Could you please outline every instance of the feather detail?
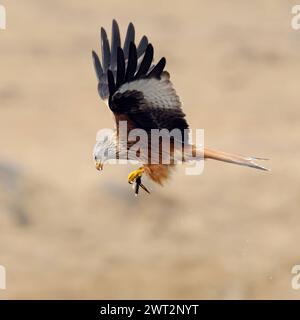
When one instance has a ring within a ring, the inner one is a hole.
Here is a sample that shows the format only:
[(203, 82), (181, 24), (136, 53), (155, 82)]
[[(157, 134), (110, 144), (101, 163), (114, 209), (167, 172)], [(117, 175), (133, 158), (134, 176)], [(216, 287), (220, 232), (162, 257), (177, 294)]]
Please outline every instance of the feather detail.
[(101, 28), (101, 39), (102, 57), (103, 69), (105, 73), (108, 69), (110, 64), (110, 48), (106, 32), (104, 28)]
[(153, 181), (158, 184), (163, 185), (164, 182), (170, 178), (171, 172), (175, 167), (171, 165), (161, 164), (144, 164), (144, 171), (147, 176)]
[(110, 64), (110, 68), (114, 70), (117, 66), (117, 53), (118, 49), (121, 45), (120, 34), (118, 25), (116, 21), (117, 20), (113, 20), (112, 25), (111, 51)]
[(252, 157), (246, 157), (234, 154), (224, 152), (210, 149), (208, 148), (204, 148), (204, 158), (207, 159), (212, 159), (220, 161), (225, 162), (231, 163), (243, 166), (246, 166), (265, 171), (269, 171), (270, 170), (256, 163), (255, 160), (265, 160), (267, 159)]
[(141, 39), (139, 44), (137, 48), (137, 52), (138, 58), (142, 56), (142, 53), (143, 55), (148, 45), (148, 38), (145, 36), (144, 35)]
[[(159, 78), (164, 72), (163, 70), (166, 63), (165, 58), (160, 59), (157, 65), (153, 64), (154, 49), (151, 44), (148, 43), (148, 38), (145, 36), (142, 37), (137, 48), (135, 42), (135, 29), (133, 24), (129, 23), (126, 34), (123, 49), (121, 47), (121, 43), (120, 30), (117, 22), (115, 18), (112, 22), (111, 45), (108, 40), (106, 30), (102, 27), (100, 34), (101, 42), (102, 62), (94, 50), (92, 53), (94, 67), (98, 81), (98, 91), (101, 98), (106, 101), (124, 83), (148, 77), (148, 78), (153, 77)], [(115, 91), (109, 91), (108, 69), (111, 71), (113, 76), (115, 85), (110, 87)]]
[(138, 71), (135, 76), (135, 79), (138, 79), (146, 75), (151, 65), (153, 60), (153, 56), (154, 52), (153, 47), (151, 44), (149, 44), (145, 52), (143, 59), (141, 63)]
[(124, 44), (124, 48), (123, 48), (125, 60), (127, 60), (129, 56), (130, 44), (135, 42), (135, 30), (133, 24), (130, 22), (128, 26), (125, 40)]
[(137, 66), (137, 53), (135, 44), (132, 41), (130, 44), (129, 52), (128, 63), (125, 78), (125, 82), (128, 82), (133, 81)]

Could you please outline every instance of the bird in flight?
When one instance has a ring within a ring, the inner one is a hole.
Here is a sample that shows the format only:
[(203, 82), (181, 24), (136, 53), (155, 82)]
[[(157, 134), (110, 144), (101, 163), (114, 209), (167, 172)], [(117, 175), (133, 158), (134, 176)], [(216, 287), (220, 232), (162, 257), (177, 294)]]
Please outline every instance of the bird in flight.
[[(119, 27), (115, 19), (112, 23), (111, 45), (109, 41), (105, 29), (101, 27), (101, 40), (102, 62), (94, 50), (92, 53), (93, 61), (98, 81), (98, 91), (100, 96), (106, 103), (114, 115), (116, 126), (115, 130), (109, 132), (97, 139), (93, 152), (96, 168), (102, 171), (104, 163), (112, 159), (135, 160), (140, 163), (140, 167), (128, 175), (128, 182), (133, 185), (136, 196), (141, 188), (149, 193), (149, 191), (142, 182), (142, 175), (145, 174), (156, 183), (162, 185), (169, 176), (174, 167), (178, 158), (183, 162), (187, 162), (197, 157), (197, 146), (187, 143), (186, 132), (189, 128), (178, 96), (171, 83), (169, 73), (165, 71), (166, 61), (164, 57), (154, 64), (154, 50), (147, 37), (143, 36), (137, 46), (135, 40), (135, 29), (133, 24), (129, 23), (124, 43), (122, 48)], [(256, 160), (267, 160), (262, 158), (246, 157), (215, 150), (204, 147), (198, 158), (211, 159), (264, 170), (268, 169), (256, 163)], [(174, 138), (167, 135), (161, 135), (157, 145), (151, 143), (152, 133), (165, 129), (169, 132), (175, 130), (180, 136)], [(146, 133), (146, 142), (138, 144), (138, 149), (133, 148), (139, 139), (129, 139), (130, 133), (137, 129)], [(120, 124), (126, 122), (126, 135), (121, 135)], [(168, 150), (163, 150), (163, 141), (169, 137)], [(164, 161), (167, 154), (169, 161)], [(187, 144), (189, 155), (185, 150)], [(153, 155), (157, 157), (153, 162)]]

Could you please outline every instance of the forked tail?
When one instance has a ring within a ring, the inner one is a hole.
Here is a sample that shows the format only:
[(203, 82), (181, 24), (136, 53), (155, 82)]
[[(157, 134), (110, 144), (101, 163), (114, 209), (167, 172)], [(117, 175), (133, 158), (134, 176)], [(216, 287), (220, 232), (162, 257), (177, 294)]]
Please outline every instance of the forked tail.
[(265, 158), (251, 157), (246, 157), (238, 155), (215, 150), (207, 148), (204, 148), (204, 159), (212, 159), (216, 160), (235, 164), (254, 168), (266, 171), (270, 170), (260, 165), (255, 162), (257, 160), (269, 160)]

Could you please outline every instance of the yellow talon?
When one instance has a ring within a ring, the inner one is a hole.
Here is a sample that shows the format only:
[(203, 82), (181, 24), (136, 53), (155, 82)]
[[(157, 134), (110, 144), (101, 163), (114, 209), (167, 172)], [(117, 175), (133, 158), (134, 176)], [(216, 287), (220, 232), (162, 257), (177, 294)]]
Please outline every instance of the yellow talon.
[(137, 178), (142, 177), (143, 171), (144, 173), (144, 169), (145, 168), (141, 167), (136, 170), (132, 172), (128, 175), (128, 183), (132, 184)]

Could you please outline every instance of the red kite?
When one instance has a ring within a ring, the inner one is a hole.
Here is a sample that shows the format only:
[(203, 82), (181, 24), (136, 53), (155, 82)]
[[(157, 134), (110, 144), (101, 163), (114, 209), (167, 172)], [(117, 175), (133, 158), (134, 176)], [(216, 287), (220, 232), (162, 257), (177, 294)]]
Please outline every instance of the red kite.
[[(112, 28), (111, 47), (108, 40), (106, 31), (101, 27), (101, 38), (102, 62), (94, 51), (92, 53), (94, 65), (98, 81), (98, 91), (101, 98), (107, 103), (115, 118), (116, 130), (98, 140), (94, 148), (94, 159), (98, 170), (103, 170), (103, 163), (115, 158), (137, 160), (141, 163), (141, 167), (129, 174), (128, 182), (134, 185), (136, 195), (140, 187), (149, 193), (147, 188), (141, 183), (141, 178), (144, 172), (155, 182), (162, 185), (169, 176), (175, 164), (175, 153), (181, 151), (181, 159), (184, 163), (190, 160), (182, 150), (183, 145), (187, 143), (185, 132), (189, 127), (178, 96), (171, 83), (169, 73), (165, 71), (166, 59), (162, 57), (157, 63), (153, 62), (154, 51), (153, 47), (148, 41), (147, 37), (143, 35), (137, 47), (135, 41), (135, 30), (132, 22), (128, 26), (123, 48), (121, 46), (121, 41), (118, 23), (113, 19)], [(151, 146), (151, 134), (154, 129), (171, 131), (175, 129), (182, 133), (181, 143), (176, 146), (171, 138), (171, 151), (166, 152), (170, 155), (170, 162), (166, 164), (162, 159), (162, 155), (165, 151), (160, 144), (155, 154), (159, 154), (159, 162), (154, 164), (148, 154), (152, 153)], [(258, 164), (254, 160), (263, 160), (262, 158), (246, 157), (204, 148), (202, 158), (222, 161), (263, 170), (268, 170)], [(125, 139), (120, 137), (120, 132), (119, 128), (121, 121), (126, 121), (128, 134), (134, 129), (143, 129), (150, 139), (143, 148), (148, 150), (147, 157), (140, 157), (141, 151), (129, 152), (134, 142), (128, 139), (127, 135)], [(193, 156), (197, 153), (194, 145), (189, 145)]]

